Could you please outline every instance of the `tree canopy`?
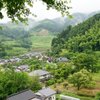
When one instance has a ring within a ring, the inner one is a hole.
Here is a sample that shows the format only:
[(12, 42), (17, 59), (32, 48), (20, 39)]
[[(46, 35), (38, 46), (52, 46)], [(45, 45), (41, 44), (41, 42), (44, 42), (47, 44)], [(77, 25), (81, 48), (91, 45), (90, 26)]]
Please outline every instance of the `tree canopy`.
[[(31, 14), (32, 14), (29, 8), (32, 7), (33, 7), (35, 1), (36, 2), (37, 0), (0, 0), (0, 19), (2, 19), (4, 17), (3, 12), (2, 10), (5, 9), (7, 16), (13, 20), (11, 21), (19, 20), (21, 21), (25, 21), (27, 17)], [(70, 9), (69, 5), (68, 5), (70, 2), (70, 0), (38, 0), (40, 1), (41, 1), (47, 4), (47, 9), (51, 8), (55, 9), (61, 13), (63, 15), (67, 15), (65, 14), (69, 15), (69, 13), (68, 9)]]
[(78, 90), (82, 87), (86, 86), (91, 83), (92, 79), (91, 75), (90, 74), (87, 70), (83, 69), (78, 72), (74, 73), (74, 74), (69, 76), (68, 81), (73, 84), (75, 85), (73, 86), (76, 86)]
[[(9, 70), (4, 71), (4, 72), (0, 70), (0, 100), (5, 100), (5, 98), (9, 95), (10, 95), (14, 93), (16, 93), (25, 89), (33, 89), (31, 90), (36, 91), (42, 88), (41, 87), (41, 86), (39, 82), (38, 77), (32, 77), (32, 78), (27, 75), (27, 74), (23, 72), (24, 73), (19, 73)], [(19, 83), (20, 81), (20, 85)]]

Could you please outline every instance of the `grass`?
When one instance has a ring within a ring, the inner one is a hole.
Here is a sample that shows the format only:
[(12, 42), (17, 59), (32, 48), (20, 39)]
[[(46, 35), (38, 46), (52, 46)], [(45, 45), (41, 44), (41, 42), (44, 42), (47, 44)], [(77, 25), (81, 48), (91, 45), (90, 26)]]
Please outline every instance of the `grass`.
[(51, 42), (54, 37), (55, 36), (49, 35), (45, 36), (33, 36), (31, 37), (32, 43), (32, 50), (41, 50), (39, 51), (43, 50), (46, 51), (44, 50), (50, 49), (51, 45)]
[[(47, 34), (49, 35), (44, 35), (40, 36), (42, 35), (38, 36), (33, 36), (33, 34), (30, 38), (32, 42), (32, 48), (30, 50), (33, 51), (45, 51), (49, 49), (50, 49), (51, 45), (51, 42), (54, 37), (55, 36), (51, 35)], [(20, 55), (25, 53), (29, 52), (29, 50), (29, 49), (22, 47), (20, 47), (20, 43), (18, 41), (14, 40), (9, 40), (9, 39), (5, 41), (2, 43), (6, 46), (4, 47), (8, 47), (6, 49), (7, 57), (10, 56), (8, 57)]]

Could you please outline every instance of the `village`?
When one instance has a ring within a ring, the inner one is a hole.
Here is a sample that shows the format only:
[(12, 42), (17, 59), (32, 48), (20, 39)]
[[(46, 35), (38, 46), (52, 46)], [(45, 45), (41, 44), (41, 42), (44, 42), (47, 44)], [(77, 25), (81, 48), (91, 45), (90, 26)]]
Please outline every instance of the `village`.
[[(52, 89), (51, 88), (44, 85), (41, 90), (40, 90), (35, 93), (31, 90), (29, 89), (24, 90), (17, 93), (15, 93), (7, 97), (7, 100), (57, 100), (57, 99), (56, 95), (60, 93), (56, 93), (59, 92)], [(39, 60), (40, 61), (44, 61), (48, 63), (52, 63), (53, 61), (60, 62), (68, 62), (69, 60), (65, 57), (59, 57), (54, 60), (54, 59), (45, 55), (41, 55), (43, 54), (39, 52), (34, 52), (32, 53), (33, 52), (22, 55), (19, 57), (14, 57), (10, 59), (1, 59), (0, 61), (0, 65), (10, 64), (8, 63), (12, 64), (21, 62), (24, 59), (30, 59), (35, 58)], [(50, 79), (54, 77), (51, 73), (43, 69), (39, 69), (31, 71), (30, 70), (30, 66), (26, 64), (27, 65), (13, 66), (15, 72), (27, 72), (30, 77), (37, 76), (39, 77), (39, 82), (40, 80), (41, 84)], [(80, 99), (72, 97), (65, 95), (67, 96), (63, 95), (60, 95), (60, 98), (58, 99), (63, 100), (80, 100)]]

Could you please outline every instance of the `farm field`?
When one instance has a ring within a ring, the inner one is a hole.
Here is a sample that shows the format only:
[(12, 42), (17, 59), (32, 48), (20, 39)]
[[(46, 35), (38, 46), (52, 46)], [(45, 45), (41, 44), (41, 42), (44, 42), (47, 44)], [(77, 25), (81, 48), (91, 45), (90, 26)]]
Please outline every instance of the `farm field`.
[(53, 35), (48, 35), (46, 36), (33, 36), (31, 37), (32, 45), (32, 50), (35, 51), (47, 51), (45, 50), (50, 49), (51, 45), (51, 42), (54, 37)]

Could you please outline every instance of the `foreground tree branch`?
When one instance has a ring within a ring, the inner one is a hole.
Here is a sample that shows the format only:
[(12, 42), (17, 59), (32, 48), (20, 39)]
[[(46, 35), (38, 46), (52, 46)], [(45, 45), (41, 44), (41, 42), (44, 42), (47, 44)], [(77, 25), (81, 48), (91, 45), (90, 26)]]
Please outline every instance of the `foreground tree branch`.
[[(0, 19), (3, 19), (4, 15), (3, 16), (3, 11), (2, 11), (4, 8), (8, 17), (9, 18), (13, 21), (14, 21), (18, 20), (24, 22), (22, 21), (26, 21), (29, 15), (32, 14), (32, 13), (29, 8), (29, 7), (33, 7), (35, 1), (36, 2), (37, 0), (0, 0)], [(67, 5), (70, 3), (70, 0), (38, 0), (40, 1), (41, 1), (47, 4), (47, 9), (52, 8), (58, 11), (63, 15), (69, 15), (67, 16), (71, 15), (69, 13), (69, 9), (72, 8)]]

